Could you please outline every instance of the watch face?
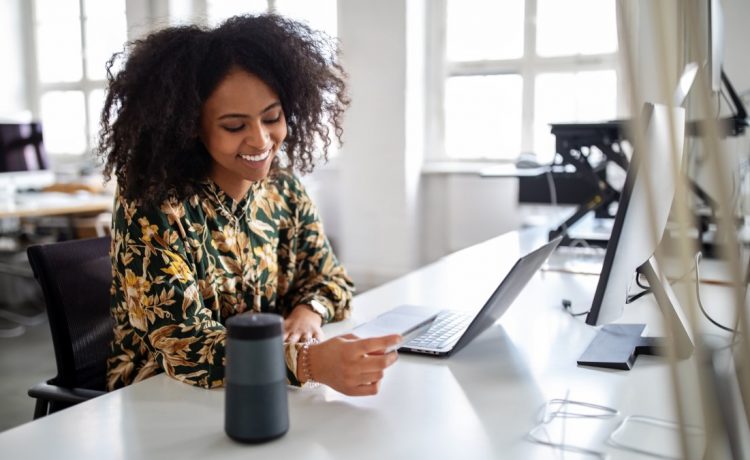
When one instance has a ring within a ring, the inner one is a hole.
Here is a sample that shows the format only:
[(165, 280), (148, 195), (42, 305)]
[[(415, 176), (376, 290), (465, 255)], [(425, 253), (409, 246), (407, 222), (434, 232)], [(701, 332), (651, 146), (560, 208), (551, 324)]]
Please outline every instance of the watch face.
[(327, 313), (327, 309), (319, 301), (315, 300), (311, 300), (310, 305), (313, 310), (324, 318), (326, 317)]

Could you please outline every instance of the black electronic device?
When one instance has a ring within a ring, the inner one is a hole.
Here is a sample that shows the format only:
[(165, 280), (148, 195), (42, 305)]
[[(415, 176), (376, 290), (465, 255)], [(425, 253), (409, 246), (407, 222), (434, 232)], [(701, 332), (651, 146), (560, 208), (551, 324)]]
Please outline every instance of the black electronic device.
[(227, 435), (237, 441), (247, 443), (260, 443), (269, 441), (284, 435), (289, 429), (288, 393), (286, 387), (286, 371), (284, 362), (283, 319), (278, 314), (247, 312), (227, 319), (227, 332), (225, 378), (225, 416), (224, 427)]
[[(562, 245), (567, 245), (581, 238), (573, 238), (568, 233), (569, 229), (590, 212), (594, 211), (597, 218), (610, 218), (615, 216), (610, 214), (611, 205), (621, 199), (621, 191), (607, 178), (607, 164), (613, 164), (626, 171), (629, 167), (629, 160), (624, 147), (630, 140), (630, 120), (614, 120), (598, 123), (561, 123), (551, 124), (551, 132), (556, 138), (556, 152), (563, 165), (570, 165), (581, 178), (583, 186), (578, 183), (577, 188), (586, 195), (578, 200), (579, 206), (572, 215), (557, 227), (549, 232), (549, 240), (563, 235)], [(677, 107), (683, 106), (694, 82), (699, 68), (698, 64), (689, 62), (685, 67), (673, 93), (673, 104)], [(714, 203), (698, 185), (691, 181), (690, 185), (698, 196), (708, 204)], [(584, 238), (589, 245), (606, 247), (607, 238), (590, 239)], [(601, 160), (597, 163), (592, 160), (593, 152), (600, 153)], [(551, 186), (556, 186), (556, 182), (552, 182)], [(553, 165), (551, 172), (556, 171)]]
[[(592, 325), (609, 324), (619, 318), (626, 302), (630, 285), (637, 272), (644, 274), (669, 324), (673, 325), (671, 332), (679, 357), (689, 356), (693, 349), (692, 339), (676, 298), (653, 256), (664, 233), (674, 197), (679, 168), (674, 166), (674, 160), (680, 161), (683, 149), (685, 122), (685, 108), (651, 104), (646, 104), (643, 117), (646, 127), (643, 151), (634, 151), (622, 192), (600, 277), (586, 322)], [(619, 325), (604, 327), (578, 361), (578, 364), (629, 370), (639, 353), (656, 353), (664, 345), (654, 338), (641, 337), (642, 325)]]
[(50, 168), (50, 163), (44, 145), (41, 122), (30, 122), (28, 123), (0, 123), (0, 181), (11, 183), (15, 189), (38, 189), (54, 183), (55, 177)]

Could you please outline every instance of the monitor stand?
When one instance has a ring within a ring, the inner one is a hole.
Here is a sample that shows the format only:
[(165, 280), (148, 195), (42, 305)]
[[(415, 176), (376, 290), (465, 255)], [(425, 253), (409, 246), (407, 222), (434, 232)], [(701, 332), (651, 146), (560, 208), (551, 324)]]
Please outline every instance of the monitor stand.
[(646, 324), (610, 324), (602, 327), (577, 362), (580, 365), (626, 370), (630, 370), (633, 366), (638, 355), (644, 354), (651, 355), (661, 354), (660, 350), (663, 338), (641, 336)]
[[(646, 324), (610, 324), (602, 327), (577, 362), (581, 365), (614, 369), (630, 370), (639, 354), (656, 355), (666, 355), (666, 338), (641, 336)], [(692, 355), (694, 347), (692, 338), (689, 332), (689, 327), (670, 284), (661, 280), (666, 280), (656, 262), (655, 258), (651, 257), (648, 261), (639, 267), (639, 271), (644, 274), (663, 314), (667, 329), (672, 329), (671, 336), (679, 359), (684, 359)]]

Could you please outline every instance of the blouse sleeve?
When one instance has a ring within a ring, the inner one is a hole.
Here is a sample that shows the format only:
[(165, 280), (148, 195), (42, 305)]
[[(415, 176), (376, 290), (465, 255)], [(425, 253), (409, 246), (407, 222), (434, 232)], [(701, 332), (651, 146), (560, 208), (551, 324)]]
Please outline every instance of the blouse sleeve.
[(344, 267), (338, 261), (325, 234), (317, 209), (301, 184), (295, 181), (297, 200), (295, 216), (296, 222), (295, 278), (290, 291), (290, 307), (306, 304), (315, 299), (324, 306), (328, 312), (323, 322), (339, 321), (349, 317), (354, 286)]

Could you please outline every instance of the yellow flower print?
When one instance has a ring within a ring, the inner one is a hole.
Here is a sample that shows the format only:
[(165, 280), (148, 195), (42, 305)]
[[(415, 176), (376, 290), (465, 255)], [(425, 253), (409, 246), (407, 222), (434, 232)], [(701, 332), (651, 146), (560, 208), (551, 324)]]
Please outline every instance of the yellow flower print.
[(147, 330), (148, 315), (145, 309), (148, 305), (147, 298), (142, 294), (150, 288), (150, 283), (143, 278), (139, 277), (130, 269), (126, 269), (125, 278), (125, 285), (127, 309), (129, 323), (136, 329), (143, 331)]
[(268, 244), (264, 244), (260, 247), (255, 247), (253, 252), (258, 261), (257, 270), (261, 272), (265, 271), (269, 272), (269, 276), (274, 277), (278, 271), (277, 260), (277, 256), (272, 245)]
[(142, 240), (146, 242), (151, 241), (152, 236), (158, 236), (158, 225), (151, 225), (146, 217), (138, 219), (138, 222), (141, 226)]
[(169, 265), (165, 268), (160, 269), (165, 273), (172, 275), (170, 282), (176, 279), (182, 282), (188, 282), (193, 280), (193, 276), (191, 270), (182, 258), (178, 255), (170, 251), (166, 250), (162, 252), (169, 258)]
[(151, 287), (151, 283), (146, 278), (137, 276), (131, 269), (125, 269), (125, 283), (126, 297), (129, 299), (140, 299), (144, 294), (144, 293), (149, 291)]

